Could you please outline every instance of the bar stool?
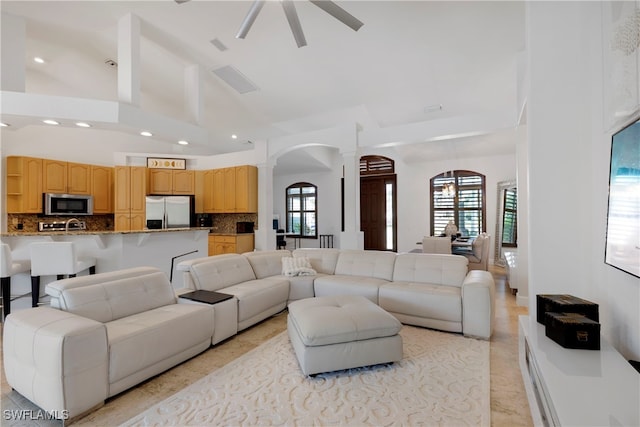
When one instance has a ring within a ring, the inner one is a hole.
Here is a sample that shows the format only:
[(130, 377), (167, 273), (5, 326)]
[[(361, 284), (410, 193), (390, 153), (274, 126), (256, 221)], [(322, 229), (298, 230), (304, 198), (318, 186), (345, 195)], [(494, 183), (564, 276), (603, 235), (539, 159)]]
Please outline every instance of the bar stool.
[(58, 280), (62, 279), (65, 276), (74, 277), (80, 272), (88, 269), (90, 274), (95, 274), (96, 259), (92, 257), (84, 257), (78, 256), (75, 243), (73, 242), (39, 242), (30, 244), (31, 265), (32, 307), (37, 307), (40, 295), (40, 276), (56, 275)]
[(30, 260), (13, 260), (11, 250), (8, 244), (1, 244), (0, 274), (2, 298), (3, 314), (3, 318), (10, 314), (11, 296), (11, 276), (20, 273), (28, 272), (30, 269)]

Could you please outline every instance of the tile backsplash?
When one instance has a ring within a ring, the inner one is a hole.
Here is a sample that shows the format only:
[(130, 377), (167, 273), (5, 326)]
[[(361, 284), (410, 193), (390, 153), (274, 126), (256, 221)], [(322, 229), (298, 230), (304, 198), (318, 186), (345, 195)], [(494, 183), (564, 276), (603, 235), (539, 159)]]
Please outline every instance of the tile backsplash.
[(258, 229), (258, 221), (257, 223), (258, 215), (256, 214), (237, 214), (230, 213), (226, 214), (212, 214), (213, 222), (212, 232), (219, 233), (227, 233), (231, 234), (236, 233), (236, 222), (254, 222), (254, 229)]
[[(34, 214), (7, 214), (7, 232), (38, 232), (38, 223), (42, 221), (50, 222), (55, 221), (65, 221), (74, 217), (60, 216), (53, 217)], [(232, 234), (236, 232), (236, 223), (242, 221), (254, 222), (256, 230), (258, 227), (258, 214), (212, 214), (213, 222), (213, 226), (212, 231), (218, 233), (228, 233)], [(110, 231), (114, 230), (114, 215), (93, 215), (78, 217), (79, 220), (86, 221), (87, 231)]]
[[(74, 216), (44, 216), (36, 214), (7, 214), (7, 232), (38, 232), (38, 222), (66, 221)], [(77, 217), (79, 219), (86, 222), (87, 231), (112, 231), (114, 228), (114, 215), (97, 215)]]

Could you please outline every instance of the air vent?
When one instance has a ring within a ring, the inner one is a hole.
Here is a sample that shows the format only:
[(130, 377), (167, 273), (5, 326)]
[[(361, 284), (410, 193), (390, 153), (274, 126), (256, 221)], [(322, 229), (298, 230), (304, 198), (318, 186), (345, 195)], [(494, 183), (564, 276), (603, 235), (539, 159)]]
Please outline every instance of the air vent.
[(214, 39), (209, 42), (214, 46), (220, 51), (225, 51), (228, 49), (226, 45), (225, 45), (217, 38)]
[(235, 68), (231, 66), (225, 66), (212, 71), (216, 74), (216, 75), (239, 93), (242, 94), (258, 90), (258, 88)]

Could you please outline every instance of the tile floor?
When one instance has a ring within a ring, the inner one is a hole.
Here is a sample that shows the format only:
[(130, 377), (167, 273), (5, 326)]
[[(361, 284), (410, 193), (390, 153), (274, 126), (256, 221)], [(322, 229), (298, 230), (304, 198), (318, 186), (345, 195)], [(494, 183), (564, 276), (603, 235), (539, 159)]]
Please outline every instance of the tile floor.
[[(217, 369), (286, 329), (286, 313), (281, 313), (241, 333), (170, 370), (108, 400), (102, 407), (86, 416), (71, 423), (74, 426), (114, 426), (124, 422), (138, 413), (163, 400), (202, 377)], [(527, 313), (526, 307), (518, 307), (505, 281), (504, 269), (492, 266), (491, 270), (496, 281), (496, 327), (491, 342), (491, 426), (531, 426), (532, 422), (518, 362), (518, 315)], [(24, 422), (20, 423), (7, 420), (4, 410), (17, 408), (37, 410), (37, 408), (10, 388), (7, 383), (2, 369), (1, 396), (3, 413), (0, 425), (5, 426), (27, 425)], [(61, 426), (61, 422), (38, 420), (27, 424), (36, 426)]]

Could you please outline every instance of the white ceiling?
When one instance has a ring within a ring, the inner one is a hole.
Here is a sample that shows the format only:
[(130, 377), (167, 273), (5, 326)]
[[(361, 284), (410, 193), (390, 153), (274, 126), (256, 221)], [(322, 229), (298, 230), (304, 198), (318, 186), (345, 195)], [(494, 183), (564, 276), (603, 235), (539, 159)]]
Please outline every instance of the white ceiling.
[[(106, 59), (118, 60), (118, 21), (130, 13), (141, 18), (141, 109), (188, 122), (184, 100), (184, 69), (197, 63), (204, 71), (204, 119), (198, 124), (207, 130), (207, 140), (184, 149), (195, 154), (214, 154), (251, 148), (247, 140), (263, 140), (357, 123), (369, 135), (393, 135), (401, 156), (413, 160), (449, 157), (452, 150), (437, 140), (454, 138), (457, 133), (451, 125), (430, 130), (430, 124), (464, 122), (470, 117), (499, 114), (514, 118), (502, 126), (476, 124), (477, 130), (462, 126), (455, 150), (460, 153), (505, 153), (514, 152), (513, 131), (518, 116), (516, 58), (525, 43), (525, 3), (518, 1), (440, 1), (339, 1), (335, 2), (365, 24), (357, 33), (306, 0), (294, 2), (309, 45), (297, 48), (279, 1), (267, 1), (245, 39), (234, 38), (252, 2), (192, 0), (181, 5), (172, 0), (141, 1), (1, 1), (1, 12), (26, 18), (26, 92), (117, 101), (117, 70), (105, 64)], [(260, 89), (240, 95), (211, 71), (230, 64)], [(216, 38), (229, 48), (223, 52), (209, 42)], [(33, 56), (41, 56), (47, 61), (44, 65), (33, 63)], [(230, 134), (238, 134), (238, 140), (232, 141)], [(290, 156), (295, 163), (295, 151)]]

